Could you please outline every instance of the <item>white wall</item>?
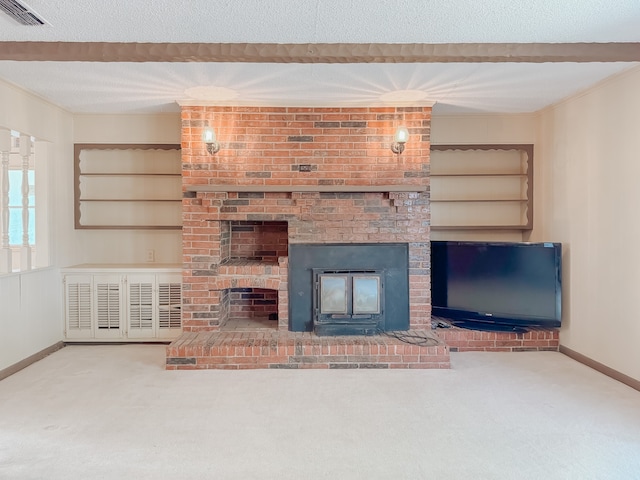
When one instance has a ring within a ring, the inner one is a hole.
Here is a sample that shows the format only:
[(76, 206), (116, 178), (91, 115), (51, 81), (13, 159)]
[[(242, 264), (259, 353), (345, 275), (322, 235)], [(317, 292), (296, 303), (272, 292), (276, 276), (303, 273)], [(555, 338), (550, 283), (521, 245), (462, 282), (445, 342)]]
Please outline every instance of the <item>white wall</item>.
[[(73, 258), (69, 265), (85, 263), (146, 263), (146, 250), (155, 250), (155, 264), (178, 264), (182, 262), (182, 243), (180, 230), (93, 230), (86, 229), (69, 232), (69, 239), (75, 246)], [(179, 144), (181, 140), (181, 126), (180, 113), (153, 115), (74, 115), (74, 143), (172, 143)], [(69, 174), (73, 175), (73, 158), (68, 164)]]
[(10, 128), (36, 137), (37, 141), (47, 145), (44, 151), (50, 174), (46, 187), (45, 199), (39, 197), (38, 202), (46, 201), (51, 228), (47, 240), (50, 260), (53, 266), (28, 272), (0, 275), (0, 369), (6, 368), (62, 340), (63, 334), (59, 266), (66, 261), (67, 247), (61, 244), (67, 230), (72, 223), (72, 210), (69, 203), (72, 178), (67, 178), (66, 162), (73, 156), (72, 140), (73, 124), (70, 114), (8, 84), (0, 82), (0, 127)]
[(637, 298), (640, 288), (640, 225), (638, 221), (640, 165), (637, 140), (640, 132), (640, 67), (601, 84), (585, 93), (543, 111), (540, 116), (540, 148), (537, 156), (543, 160), (546, 187), (542, 197), (541, 235), (563, 243), (564, 310), (560, 344), (640, 381), (640, 315)]
[(14, 86), (0, 82), (0, 127), (13, 129), (36, 137), (47, 159), (50, 174), (44, 199), (50, 226), (47, 246), (52, 267), (28, 272), (0, 276), (0, 369), (8, 367), (62, 340), (64, 325), (62, 307), (62, 295), (59, 268), (82, 263), (143, 263), (148, 249), (154, 249), (156, 263), (181, 263), (181, 231), (107, 230), (74, 230), (73, 207), (73, 143), (180, 143), (180, 114), (116, 116), (82, 115), (76, 117)]
[(25, 273), (0, 276), (0, 364), (0, 370), (11, 366), (30, 356), (55, 344), (63, 339), (63, 323), (61, 313), (61, 289), (59, 269), (54, 268), (46, 268)]
[(450, 144), (491, 144), (495, 143), (514, 144), (527, 144), (534, 143), (537, 138), (537, 117), (533, 114), (475, 114), (473, 115), (436, 115), (432, 116), (431, 137), (431, 143), (435, 145)]
[[(535, 143), (537, 138), (537, 116), (533, 114), (504, 115), (497, 114), (475, 115), (436, 115), (432, 116), (431, 135), (431, 141), (432, 145), (455, 144), (534, 144), (534, 202), (541, 190), (538, 185), (536, 149)], [(523, 232), (515, 230), (435, 230), (431, 232), (431, 240), (466, 240), (489, 241), (518, 241), (529, 240), (532, 232)], [(534, 204), (534, 229), (537, 222), (536, 208)]]
[(179, 144), (181, 140), (181, 120), (179, 112), (170, 114), (140, 115), (74, 115), (75, 128), (74, 139), (75, 143), (152, 143)]

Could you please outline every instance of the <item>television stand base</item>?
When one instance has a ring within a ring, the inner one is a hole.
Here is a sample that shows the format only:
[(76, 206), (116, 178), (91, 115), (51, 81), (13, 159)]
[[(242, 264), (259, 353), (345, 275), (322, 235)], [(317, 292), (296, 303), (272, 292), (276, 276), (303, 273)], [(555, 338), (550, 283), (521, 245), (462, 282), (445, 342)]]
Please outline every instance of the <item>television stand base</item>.
[(494, 332), (525, 333), (529, 331), (529, 328), (520, 326), (498, 324), (461, 319), (444, 319), (440, 317), (435, 317), (433, 324), (440, 328), (448, 328), (444, 325), (454, 326), (460, 328), (471, 330)]

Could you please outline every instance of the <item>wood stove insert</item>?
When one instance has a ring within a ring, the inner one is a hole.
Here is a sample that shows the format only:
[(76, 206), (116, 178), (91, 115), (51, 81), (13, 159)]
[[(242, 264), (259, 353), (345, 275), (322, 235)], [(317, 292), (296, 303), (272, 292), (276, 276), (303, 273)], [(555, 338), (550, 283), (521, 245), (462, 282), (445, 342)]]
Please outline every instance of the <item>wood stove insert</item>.
[(384, 330), (384, 293), (383, 288), (384, 271), (349, 271), (314, 269), (314, 331), (318, 336), (327, 335), (366, 334), (371, 335)]
[(371, 335), (384, 331), (409, 330), (408, 244), (302, 244), (290, 245), (289, 254), (289, 300), (289, 331), (312, 331), (319, 335)]

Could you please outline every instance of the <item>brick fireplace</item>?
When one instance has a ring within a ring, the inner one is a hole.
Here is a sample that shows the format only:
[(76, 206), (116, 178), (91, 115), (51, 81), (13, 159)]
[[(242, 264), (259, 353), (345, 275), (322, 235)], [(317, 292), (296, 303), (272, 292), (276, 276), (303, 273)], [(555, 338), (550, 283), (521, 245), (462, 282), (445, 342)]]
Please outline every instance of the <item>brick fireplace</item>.
[[(182, 106), (183, 209), (183, 335), (167, 347), (166, 369), (323, 368), (449, 368), (449, 351), (501, 351), (558, 350), (558, 331), (533, 331), (525, 333), (478, 332), (453, 329), (441, 331), (439, 338), (431, 332), (429, 257), (430, 217), (429, 201), (430, 107), (312, 108)], [(355, 295), (324, 309), (317, 302), (324, 298), (318, 286), (326, 276), (327, 284), (353, 282), (347, 294), (357, 291), (356, 281), (379, 285), (379, 298), (361, 308)], [(404, 152), (397, 156), (389, 148), (398, 125), (407, 126), (411, 135)], [(214, 127), (222, 147), (218, 153), (210, 156), (200, 138), (204, 126)], [(341, 323), (349, 324), (348, 335), (339, 335)], [(244, 329), (242, 321), (253, 325)]]
[[(232, 367), (229, 359), (217, 363), (210, 349), (203, 353), (201, 343), (222, 346), (222, 337), (241, 337), (248, 341), (241, 347), (245, 367), (324, 366), (389, 366), (448, 367), (448, 353), (444, 345), (426, 346), (407, 345), (387, 337), (317, 337), (313, 330), (313, 301), (308, 298), (300, 310), (298, 299), (312, 293), (298, 287), (304, 272), (292, 286), (288, 280), (295, 266), (290, 264), (289, 250), (322, 245), (329, 258), (342, 248), (369, 249), (377, 247), (384, 257), (385, 248), (400, 246), (406, 250), (405, 272), (406, 292), (388, 297), (386, 310), (396, 308), (395, 326), (402, 325), (402, 330), (430, 330), (429, 227), (429, 199), (430, 107), (312, 108), (182, 106), (183, 210), (183, 338), (168, 349), (168, 368)], [(273, 327), (256, 333), (229, 331), (228, 325), (238, 318), (271, 318)], [(402, 155), (394, 154), (389, 148), (398, 125), (407, 126), (411, 136)], [(208, 155), (200, 135), (207, 124), (215, 129), (222, 149), (215, 155)], [(264, 337), (275, 351), (270, 352), (271, 361), (263, 361), (251, 352), (257, 341), (264, 353)], [(344, 260), (318, 260), (318, 267), (331, 266), (331, 272), (343, 272)], [(363, 259), (354, 271), (364, 273), (376, 270)], [(195, 342), (200, 350), (190, 357), (184, 350)], [(347, 350), (360, 352), (357, 362), (349, 362)], [(294, 355), (286, 354), (288, 342), (293, 348)]]

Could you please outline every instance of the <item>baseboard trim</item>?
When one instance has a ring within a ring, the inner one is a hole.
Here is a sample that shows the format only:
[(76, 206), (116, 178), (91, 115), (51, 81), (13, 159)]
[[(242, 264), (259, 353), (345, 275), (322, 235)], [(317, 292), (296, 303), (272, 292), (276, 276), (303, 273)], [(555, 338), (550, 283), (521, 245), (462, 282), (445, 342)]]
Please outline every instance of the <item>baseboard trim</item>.
[(65, 346), (64, 342), (60, 341), (55, 344), (40, 351), (4, 369), (0, 370), (0, 381), (33, 364), (51, 354), (59, 350)]
[(640, 381), (633, 378), (592, 359), (565, 346), (561, 345), (559, 347), (559, 352), (585, 365), (635, 389), (640, 391)]

